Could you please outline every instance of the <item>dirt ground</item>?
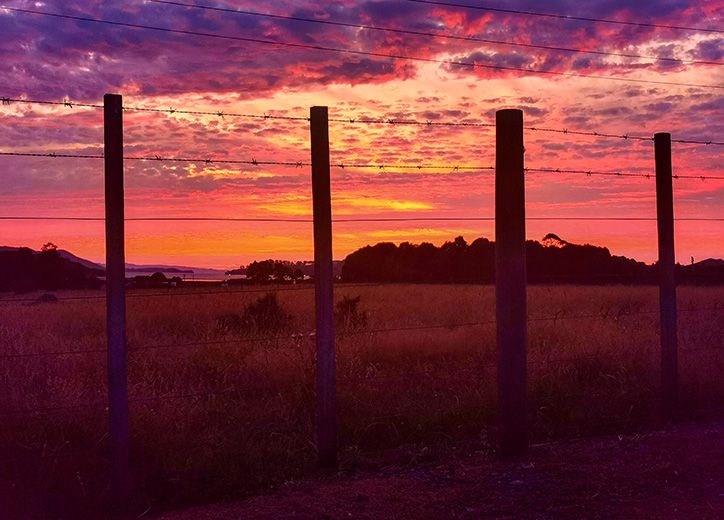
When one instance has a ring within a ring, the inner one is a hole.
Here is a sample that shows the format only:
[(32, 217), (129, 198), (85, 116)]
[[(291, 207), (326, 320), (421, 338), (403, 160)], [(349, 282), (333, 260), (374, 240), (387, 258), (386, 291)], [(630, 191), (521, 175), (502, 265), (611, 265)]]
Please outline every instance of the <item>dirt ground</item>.
[(535, 445), (526, 456), (502, 461), (482, 452), (453, 455), (442, 462), (405, 468), (386, 468), (373, 472), (361, 472), (312, 481), (289, 483), (271, 494), (238, 501), (167, 513), (157, 518), (165, 520), (252, 519), (307, 519), (312, 520), (371, 519), (576, 519), (580, 518), (595, 519), (717, 519), (724, 518), (724, 418), (703, 423), (686, 424), (650, 433)]

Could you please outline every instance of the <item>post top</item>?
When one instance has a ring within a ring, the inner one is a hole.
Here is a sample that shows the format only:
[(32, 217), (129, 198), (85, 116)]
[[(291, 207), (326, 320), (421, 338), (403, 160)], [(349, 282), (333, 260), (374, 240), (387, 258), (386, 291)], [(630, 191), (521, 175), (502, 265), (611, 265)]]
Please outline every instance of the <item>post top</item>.
[(522, 122), (523, 118), (523, 110), (519, 109), (502, 109), (496, 111), (496, 120), (518, 121)]
[(671, 139), (671, 133), (661, 132), (659, 132), (654, 134), (654, 139)]

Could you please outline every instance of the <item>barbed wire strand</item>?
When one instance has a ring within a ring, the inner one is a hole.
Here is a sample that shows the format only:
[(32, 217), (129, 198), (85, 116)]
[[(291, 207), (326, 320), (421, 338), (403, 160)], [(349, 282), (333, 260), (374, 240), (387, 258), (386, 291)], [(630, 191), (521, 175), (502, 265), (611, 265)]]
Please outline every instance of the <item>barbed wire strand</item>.
[[(327, 121), (349, 124), (392, 125), (408, 125), (446, 127), (469, 127), (494, 128), (496, 123), (491, 123), (476, 121), (442, 121), (407, 119), (355, 117), (331, 117)], [(281, 116), (277, 115), (241, 113), (235, 112), (191, 110), (167, 108), (124, 106), (123, 111), (134, 111), (173, 114), (225, 117), (234, 117), (273, 120), (309, 121), (309, 117), (299, 116)], [(632, 141), (644, 141), (653, 142), (653, 136), (646, 136), (634, 134), (620, 134), (596, 131), (572, 130), (565, 128), (556, 128), (532, 126), (525, 126), (524, 129), (536, 132), (553, 133), (567, 135), (617, 139)], [(1, 97), (2, 105), (8, 105), (14, 102), (18, 103), (62, 106), (67, 108), (80, 107), (102, 109), (103, 105), (98, 104), (78, 103), (69, 100), (61, 101), (54, 101)], [(672, 138), (672, 143), (701, 145), (724, 146), (724, 141), (717, 141), (708, 139)]]
[[(329, 166), (340, 169), (373, 169), (387, 174), (404, 173), (396, 170), (445, 170), (451, 173), (464, 171), (475, 172), (495, 172), (495, 166), (483, 165), (434, 164), (416, 163), (357, 163), (333, 162)], [(207, 158), (169, 157), (155, 156), (125, 156), (124, 160), (151, 162), (173, 162), (200, 163), (208, 165), (219, 164), (240, 164), (256, 166), (267, 166), (271, 165), (297, 168), (310, 167), (312, 163), (303, 161), (285, 161), (246, 159), (215, 159)], [(524, 173), (579, 174), (589, 176), (603, 176), (653, 179), (656, 175), (637, 173), (630, 173), (618, 171), (607, 171), (559, 168), (533, 168), (524, 168)], [(0, 156), (91, 159), (97, 160), (105, 158), (103, 154), (77, 154), (46, 152), (14, 152), (0, 151)], [(724, 176), (708, 175), (685, 175), (674, 174), (673, 179), (724, 180)]]
[(511, 72), (521, 72), (534, 75), (582, 78), (630, 83), (647, 84), (714, 89), (724, 89), (724, 85), (688, 83), (658, 80), (599, 75), (538, 69), (510, 66), (486, 64), (454, 60), (448, 60), (401, 54), (397, 54), (332, 47), (322, 45), (298, 43), (204, 32), (163, 27), (56, 13), (10, 7), (3, 7), (3, 9), (18, 13), (72, 20), (87, 23), (91, 23), (189, 36), (235, 41), (289, 48), (336, 53), (349, 55), (401, 60), (425, 63), (434, 63), (454, 67), (472, 69), (478, 68), (491, 70)]

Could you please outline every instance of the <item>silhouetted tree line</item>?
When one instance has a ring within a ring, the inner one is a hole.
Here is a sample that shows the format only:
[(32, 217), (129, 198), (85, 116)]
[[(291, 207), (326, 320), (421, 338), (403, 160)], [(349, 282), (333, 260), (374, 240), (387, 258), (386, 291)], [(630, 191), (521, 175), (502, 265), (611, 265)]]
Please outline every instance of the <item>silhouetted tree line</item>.
[[(480, 237), (469, 244), (460, 236), (438, 247), (430, 243), (412, 244), (406, 241), (397, 246), (392, 243), (379, 243), (373, 246), (366, 246), (348, 255), (343, 264), (342, 277), (343, 282), (478, 283), (493, 283), (495, 278), (495, 242)], [(526, 241), (526, 254), (528, 281), (533, 284), (658, 284), (657, 265), (650, 265), (622, 256), (613, 256), (606, 247), (571, 244), (551, 234), (546, 236), (542, 243), (535, 241)], [(708, 260), (697, 264), (676, 267), (678, 282), (705, 285), (724, 283), (724, 260)]]
[(287, 283), (300, 281), (304, 279), (304, 274), (302, 270), (296, 267), (293, 263), (279, 260), (266, 260), (264, 261), (254, 261), (246, 267), (246, 277), (253, 283), (263, 284), (272, 282)]
[[(305, 277), (313, 278), (314, 274), (314, 262), (310, 261), (298, 261), (274, 260), (270, 259), (262, 261), (254, 261), (247, 266), (232, 270), (226, 271), (226, 275), (245, 275), (250, 283), (258, 284), (277, 283), (296, 283), (305, 280)], [(333, 261), (333, 270), (336, 276), (340, 274), (342, 261)]]
[(34, 251), (29, 248), (24, 248), (0, 251), (0, 291), (8, 291), (23, 292), (37, 290), (83, 289), (91, 289), (101, 287), (101, 282), (97, 277), (103, 275), (102, 271), (91, 269), (80, 264), (61, 257), (55, 244), (49, 243), (44, 245), (40, 252)]
[(160, 272), (156, 272), (149, 276), (135, 276), (129, 280), (127, 278), (128, 287), (137, 288), (157, 288), (176, 287), (182, 285), (184, 281), (181, 277), (173, 277), (169, 278)]

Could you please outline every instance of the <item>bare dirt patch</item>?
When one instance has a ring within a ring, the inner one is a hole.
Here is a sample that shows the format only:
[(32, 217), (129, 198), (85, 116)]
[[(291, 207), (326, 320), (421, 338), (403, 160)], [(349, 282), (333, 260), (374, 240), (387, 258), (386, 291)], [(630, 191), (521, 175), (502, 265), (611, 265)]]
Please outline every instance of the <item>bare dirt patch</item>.
[(528, 455), (510, 460), (499, 460), (480, 452), (450, 457), (432, 464), (405, 468), (395, 467), (319, 480), (287, 484), (274, 493), (237, 502), (194, 508), (161, 516), (161, 520), (258, 519), (294, 518), (299, 519), (439, 519), (514, 518), (518, 519), (629, 518), (715, 519), (724, 517), (724, 418), (704, 423), (681, 425), (656, 432), (536, 445)]

